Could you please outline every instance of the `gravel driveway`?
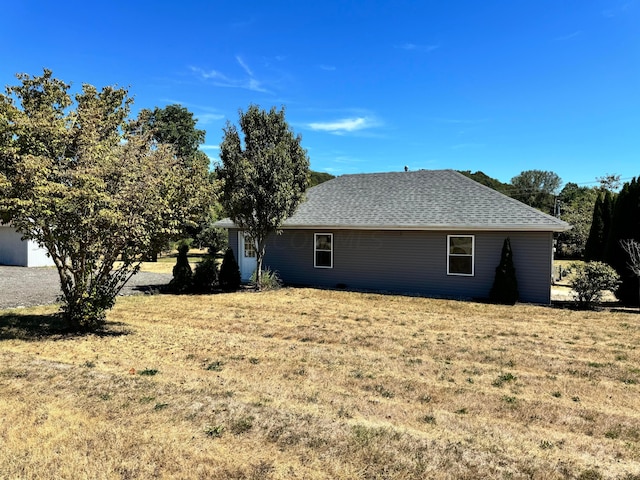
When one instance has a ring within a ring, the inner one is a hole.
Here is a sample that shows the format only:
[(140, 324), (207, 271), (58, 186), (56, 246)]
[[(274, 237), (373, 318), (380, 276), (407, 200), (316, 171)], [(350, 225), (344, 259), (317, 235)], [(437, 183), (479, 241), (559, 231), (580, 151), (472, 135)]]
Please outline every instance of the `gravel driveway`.
[[(61, 294), (58, 274), (56, 269), (51, 267), (35, 268), (0, 266), (0, 309), (31, 306), (55, 303), (57, 297)], [(144, 272), (138, 272), (125, 286), (119, 295), (126, 295), (139, 294), (169, 283), (172, 278), (172, 274), (164, 274)]]

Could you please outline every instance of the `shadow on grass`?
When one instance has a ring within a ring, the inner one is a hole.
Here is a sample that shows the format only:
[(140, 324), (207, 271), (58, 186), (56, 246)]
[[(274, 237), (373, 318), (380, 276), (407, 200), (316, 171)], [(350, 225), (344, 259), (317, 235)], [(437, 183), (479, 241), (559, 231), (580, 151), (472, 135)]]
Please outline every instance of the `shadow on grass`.
[[(168, 284), (150, 284), (146, 285), (138, 285), (130, 287), (131, 292), (140, 293), (147, 295), (153, 295), (165, 293), (168, 288)], [(127, 296), (127, 294), (121, 292), (121, 296)]]
[[(151, 295), (179, 296), (214, 295), (225, 293), (232, 293), (247, 290), (255, 291), (254, 286), (242, 285), (236, 290), (224, 290), (219, 287), (199, 290), (195, 289), (188, 290), (183, 292), (177, 291), (169, 284), (162, 284), (160, 285), (139, 285), (131, 288), (131, 291), (138, 294)], [(122, 295), (127, 297), (127, 294)]]
[(590, 308), (586, 308), (580, 305), (575, 301), (571, 300), (552, 300), (551, 307), (555, 308), (572, 310), (577, 311), (596, 311), (607, 312), (605, 311), (620, 313), (639, 314), (640, 312), (637, 306), (626, 306), (617, 301), (605, 301), (593, 304)]
[(65, 339), (90, 335), (105, 337), (128, 335), (130, 332), (122, 322), (106, 322), (104, 326), (91, 330), (79, 330), (69, 328), (66, 322), (58, 313), (44, 314), (32, 314), (13, 311), (0, 312), (0, 341), (14, 339), (29, 341), (37, 341), (47, 339)]

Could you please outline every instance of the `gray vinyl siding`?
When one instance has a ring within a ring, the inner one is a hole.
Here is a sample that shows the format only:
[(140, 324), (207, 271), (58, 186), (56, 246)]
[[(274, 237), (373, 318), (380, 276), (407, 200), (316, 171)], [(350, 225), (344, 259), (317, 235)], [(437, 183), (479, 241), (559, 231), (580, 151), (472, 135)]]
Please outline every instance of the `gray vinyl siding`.
[[(284, 230), (281, 235), (272, 235), (267, 244), (264, 266), (278, 272), (282, 280), (287, 284), (332, 287), (340, 285), (355, 289), (367, 289), (458, 298), (486, 298), (492, 286), (504, 239), (510, 236), (521, 302), (550, 303), (552, 232), (458, 232), (343, 230), (318, 230)], [(461, 276), (447, 275), (447, 234), (475, 236), (475, 276)], [(333, 268), (314, 268), (314, 233), (333, 233)], [(230, 244), (237, 258), (237, 230), (230, 230)]]

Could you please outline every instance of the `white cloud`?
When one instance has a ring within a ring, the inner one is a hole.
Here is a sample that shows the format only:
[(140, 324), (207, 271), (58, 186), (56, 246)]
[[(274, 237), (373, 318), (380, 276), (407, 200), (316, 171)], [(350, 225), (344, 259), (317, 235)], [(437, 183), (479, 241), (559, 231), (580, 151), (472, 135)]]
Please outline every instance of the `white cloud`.
[(320, 64), (322, 65), (318, 65), (318, 68), (322, 69), (320, 70), (331, 71), (335, 71), (337, 67), (330, 65)]
[(349, 118), (341, 119), (329, 122), (313, 122), (306, 125), (313, 130), (329, 132), (335, 134), (343, 134), (347, 132), (353, 132), (377, 126), (378, 122), (369, 117), (358, 117), (354, 118)]
[(203, 144), (205, 145), (200, 145), (199, 149), (200, 148), (202, 150), (220, 150), (220, 146), (218, 145), (213, 145)]
[(222, 114), (212, 113), (203, 113), (195, 115), (195, 117), (199, 123), (206, 124), (226, 118), (224, 117), (226, 116)]
[(215, 70), (204, 71), (203, 69), (196, 67), (191, 66), (190, 68), (193, 72), (197, 74), (202, 78), (206, 80), (213, 79), (217, 79), (225, 81), (230, 81), (227, 77), (221, 73)]
[(439, 45), (431, 44), (428, 45), (424, 44), (416, 44), (408, 42), (403, 44), (395, 46), (397, 48), (409, 51), (431, 52), (439, 48)]
[(207, 105), (198, 104), (184, 101), (173, 98), (163, 98), (162, 101), (168, 104), (177, 104), (190, 109), (198, 123), (202, 124), (206, 124), (226, 118), (224, 114), (220, 113), (219, 114), (217, 109)]
[(248, 76), (249, 77), (239, 78), (232, 78), (216, 70), (212, 70), (206, 71), (198, 67), (191, 66), (190, 70), (195, 74), (205, 81), (209, 81), (214, 85), (219, 87), (234, 88), (239, 88), (264, 93), (272, 93), (264, 87), (261, 81), (253, 77), (251, 70), (244, 61), (243, 62), (240, 56), (235, 58)]
[(255, 76), (250, 68), (238, 54), (236, 57), (236, 59), (237, 61), (247, 74), (251, 77)]

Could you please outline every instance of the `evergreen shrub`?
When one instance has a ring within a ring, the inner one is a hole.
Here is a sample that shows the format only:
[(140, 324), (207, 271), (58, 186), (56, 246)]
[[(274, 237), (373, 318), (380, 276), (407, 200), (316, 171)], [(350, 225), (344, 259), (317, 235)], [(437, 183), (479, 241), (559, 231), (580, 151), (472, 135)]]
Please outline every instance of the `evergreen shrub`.
[(225, 291), (234, 291), (239, 289), (241, 282), (241, 276), (238, 264), (236, 260), (232, 249), (228, 248), (225, 253), (219, 274), (219, 283), (221, 288)]
[(495, 271), (495, 277), (493, 285), (490, 292), (490, 300), (493, 302), (508, 305), (514, 305), (519, 298), (518, 287), (510, 241), (507, 237), (503, 244), (500, 262)]
[(175, 266), (173, 268), (173, 277), (169, 284), (170, 290), (176, 293), (185, 293), (191, 290), (192, 284), (192, 270), (188, 258), (189, 245), (186, 243), (181, 243), (178, 247), (178, 254)]
[(210, 293), (216, 288), (218, 280), (218, 273), (215, 258), (211, 256), (206, 256), (203, 261), (197, 264), (193, 276), (193, 291), (197, 293)]

